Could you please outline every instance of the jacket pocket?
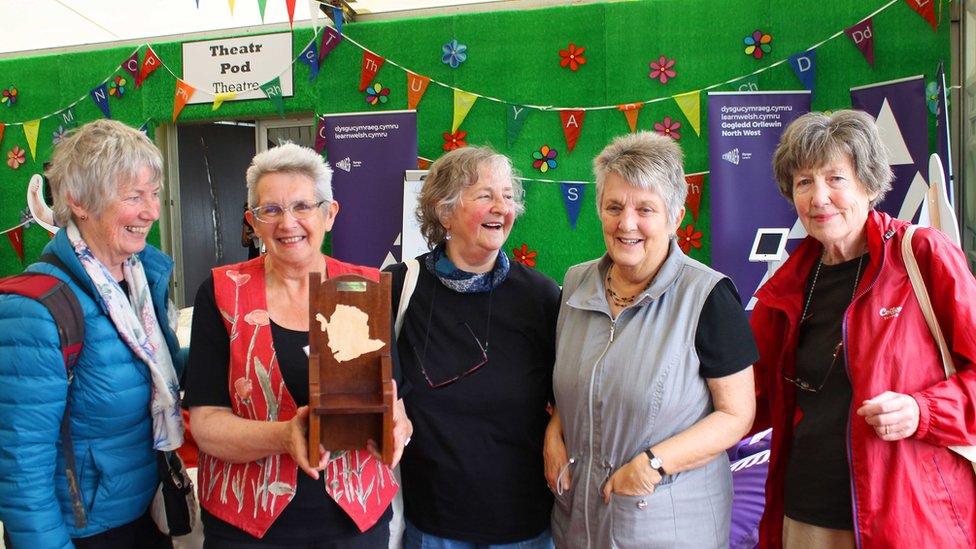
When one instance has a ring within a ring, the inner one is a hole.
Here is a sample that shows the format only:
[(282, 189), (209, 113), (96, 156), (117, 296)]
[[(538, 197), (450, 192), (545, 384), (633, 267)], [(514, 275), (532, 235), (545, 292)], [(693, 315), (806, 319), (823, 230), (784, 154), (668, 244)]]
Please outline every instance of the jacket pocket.
[(676, 526), (674, 512), (674, 506), (669, 488), (658, 486), (654, 493), (649, 495), (631, 496), (613, 494), (610, 503), (611, 530), (613, 546), (622, 549), (636, 548), (673, 547), (676, 542)]
[[(924, 467), (928, 482), (929, 488), (926, 492), (931, 505), (932, 513), (938, 515), (938, 522), (945, 530), (948, 535), (955, 539), (959, 547), (973, 547), (971, 532), (967, 529), (965, 520), (956, 506), (952, 488), (959, 477), (955, 461), (960, 461), (949, 449), (945, 448), (928, 455), (920, 460)], [(967, 483), (972, 474), (971, 465), (967, 462), (965, 466), (965, 478)]]

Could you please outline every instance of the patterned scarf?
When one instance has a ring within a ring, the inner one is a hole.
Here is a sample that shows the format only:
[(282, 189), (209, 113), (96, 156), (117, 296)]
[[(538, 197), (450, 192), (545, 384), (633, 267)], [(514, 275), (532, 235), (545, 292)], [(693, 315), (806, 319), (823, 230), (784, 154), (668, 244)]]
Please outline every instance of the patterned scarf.
[[(123, 264), (123, 274), (131, 292), (131, 301), (104, 264), (95, 257), (73, 222), (68, 222), (67, 235), (81, 264), (93, 283), (123, 341), (149, 368), (152, 384), (150, 410), (153, 421), (153, 447), (158, 450), (170, 451), (175, 450), (182, 445), (184, 430), (180, 407), (179, 384), (169, 349), (155, 313), (145, 272), (141, 262), (136, 255), (130, 256)], [(167, 306), (169, 326), (175, 330), (176, 314), (170, 302)]]
[(499, 251), (494, 267), (491, 271), (484, 273), (471, 273), (458, 269), (449, 258), (446, 253), (445, 242), (437, 245), (425, 259), (425, 264), (428, 271), (439, 279), (444, 286), (460, 293), (480, 293), (489, 291), (497, 287), (506, 279), (510, 269), (510, 261), (504, 251)]

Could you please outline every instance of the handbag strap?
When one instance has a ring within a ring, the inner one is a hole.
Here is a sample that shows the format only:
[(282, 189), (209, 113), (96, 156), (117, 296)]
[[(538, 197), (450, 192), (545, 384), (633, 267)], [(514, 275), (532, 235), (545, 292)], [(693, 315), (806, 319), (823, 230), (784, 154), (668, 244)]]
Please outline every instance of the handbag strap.
[(915, 294), (929, 329), (938, 346), (947, 379), (956, 372), (951, 355), (940, 327), (934, 313), (926, 286), (919, 269), (912, 245), (912, 239), (915, 231), (919, 226), (911, 225), (906, 231), (902, 241), (902, 254), (904, 263)]
[(399, 301), (399, 305), (395, 322), (395, 335), (399, 336), (402, 326), (405, 313), (412, 295), (416, 287), (419, 275), (420, 264), (416, 258), (404, 261), (406, 268), (406, 273)]

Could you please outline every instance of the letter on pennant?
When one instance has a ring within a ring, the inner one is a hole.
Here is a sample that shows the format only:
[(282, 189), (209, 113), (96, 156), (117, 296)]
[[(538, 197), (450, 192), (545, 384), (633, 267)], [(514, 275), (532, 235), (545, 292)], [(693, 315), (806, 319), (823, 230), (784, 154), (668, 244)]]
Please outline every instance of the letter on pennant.
[(282, 90), (279, 77), (275, 77), (274, 79), (260, 86), (261, 90), (272, 103), (275, 107), (280, 117), (284, 117), (284, 102), (282, 94)]
[(359, 91), (363, 92), (372, 81), (382, 66), (385, 61), (385, 58), (368, 50), (363, 51), (361, 79), (360, 80)]
[(313, 81), (318, 75), (320, 66), (319, 63), (319, 55), (316, 42), (313, 39), (306, 47), (300, 55), (299, 59), (310, 68), (309, 81)]
[(704, 174), (698, 174), (686, 175), (687, 195), (685, 205), (691, 213), (693, 221), (697, 222), (699, 214), (701, 200), (704, 183)]
[(318, 117), (318, 121), (316, 129), (316, 135), (314, 145), (314, 149), (321, 154), (323, 149), (325, 148), (327, 131), (325, 121), (323, 117)]
[(175, 122), (179, 114), (195, 92), (195, 88), (189, 84), (180, 79), (177, 79), (174, 97), (174, 104), (172, 117), (172, 121)]
[(24, 261), (23, 240), (23, 226), (19, 226), (6, 232), (8, 239), (10, 242), (12, 247), (23, 265)]
[(36, 148), (40, 123), (40, 119), (37, 119), (22, 123), (25, 136), (27, 140), (32, 159), (36, 159)]
[(453, 112), (452, 133), (457, 131), (478, 98), (476, 94), (455, 88), (453, 95)]
[(626, 104), (617, 105), (617, 109), (621, 111), (625, 116), (631, 133), (636, 132), (637, 123), (640, 110), (644, 107), (644, 103), (630, 103)]
[(342, 40), (342, 35), (332, 27), (325, 27), (323, 34), (319, 51), (319, 61), (323, 60)]
[(873, 18), (869, 18), (845, 29), (845, 34), (849, 37), (852, 42), (863, 55), (869, 64), (874, 68), (874, 48), (873, 25)]
[(937, 32), (937, 28), (938, 24), (935, 16), (934, 7), (934, 0), (904, 0), (908, 5), (921, 16), (931, 25), (934, 32)]
[(134, 81), (138, 79), (140, 66), (139, 61), (139, 52), (138, 49), (132, 53), (129, 58), (124, 61), (121, 65), (121, 68), (131, 75)]
[(802, 85), (807, 89), (813, 91), (815, 86), (816, 50), (810, 50), (804, 52), (795, 54), (788, 59)]
[(428, 87), (430, 82), (430, 78), (407, 71), (408, 99), (408, 110), (414, 110), (420, 102)]
[(529, 114), (533, 109), (524, 106), (516, 105), (506, 105), (506, 131), (508, 147), (512, 147), (517, 139)]
[(585, 110), (577, 109), (579, 110), (560, 110), (559, 112), (562, 124), (563, 130), (567, 145), (568, 152), (572, 152), (576, 145), (578, 139), (581, 133), (581, 129), (585, 115)]
[(696, 134), (700, 136), (701, 121), (700, 94), (700, 89), (694, 91), (685, 93), (674, 96), (673, 98), (686, 118), (689, 122)]
[(561, 184), (561, 192), (570, 225), (575, 230), (581, 209), (583, 198), (585, 192), (586, 184), (582, 183), (577, 183), (565, 182)]
[(142, 64), (138, 78), (136, 80), (136, 88), (140, 87), (147, 77), (162, 65), (160, 60), (153, 50), (151, 46), (147, 46), (147, 50), (144, 58)]
[(62, 124), (65, 129), (77, 128), (78, 124), (72, 106), (59, 113), (61, 114)]
[(110, 109), (108, 102), (107, 84), (102, 84), (90, 91), (90, 96), (103, 113), (106, 118), (111, 118)]

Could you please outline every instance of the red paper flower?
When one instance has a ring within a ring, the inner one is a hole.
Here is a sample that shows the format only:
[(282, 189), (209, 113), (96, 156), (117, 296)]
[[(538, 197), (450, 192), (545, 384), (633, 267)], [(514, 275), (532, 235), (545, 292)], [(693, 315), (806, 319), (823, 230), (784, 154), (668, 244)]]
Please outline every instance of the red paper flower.
[(654, 61), (650, 62), (651, 71), (649, 75), (650, 78), (659, 80), (661, 84), (666, 84), (670, 78), (675, 78), (676, 72), (672, 69), (675, 64), (675, 59), (669, 59), (662, 55), (657, 62)]
[(537, 252), (528, 249), (528, 244), (523, 243), (520, 248), (514, 248), (512, 251), (514, 259), (518, 262), (533, 268), (536, 266), (536, 260)]
[(683, 228), (678, 228), (676, 234), (679, 247), (686, 254), (688, 254), (692, 248), (700, 249), (702, 246), (701, 242), (702, 234), (700, 231), (696, 231), (692, 223)]
[(661, 135), (671, 138), (675, 140), (679, 140), (681, 136), (679, 132), (677, 131), (681, 126), (680, 122), (672, 120), (669, 116), (665, 116), (663, 121), (654, 123), (654, 129)]
[(570, 43), (567, 49), (563, 49), (558, 52), (561, 57), (560, 66), (564, 68), (569, 67), (573, 72), (577, 71), (580, 66), (586, 63), (586, 59), (583, 55), (586, 49), (582, 47), (578, 48), (572, 43)]
[(444, 132), (443, 135), (444, 143), (442, 147), (444, 151), (450, 151), (467, 146), (465, 139), (467, 131), (459, 130), (454, 133)]
[(8, 152), (7, 159), (7, 165), (12, 169), (17, 169), (26, 162), (25, 150), (16, 145)]

